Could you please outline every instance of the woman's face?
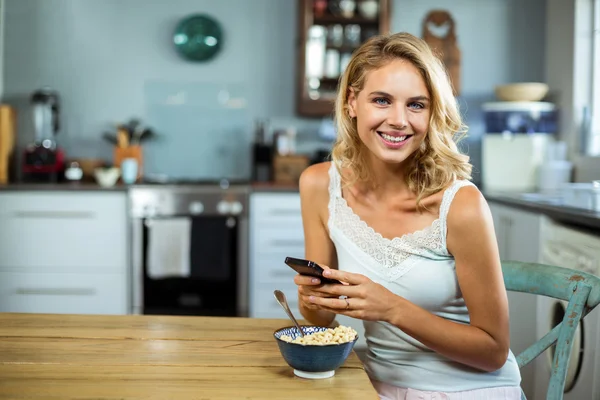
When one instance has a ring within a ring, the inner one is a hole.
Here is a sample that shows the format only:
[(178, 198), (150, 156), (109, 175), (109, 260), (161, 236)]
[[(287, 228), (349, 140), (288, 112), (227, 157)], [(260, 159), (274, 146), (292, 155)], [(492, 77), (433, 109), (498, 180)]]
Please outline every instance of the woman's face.
[(356, 119), (357, 128), (360, 139), (376, 158), (387, 163), (393, 163), (398, 164), (403, 162), (418, 149), (424, 140), (428, 130), (431, 108), (430, 94), (420, 73), (412, 63), (401, 59), (393, 61), (378, 69), (371, 71), (367, 74), (364, 87), (357, 96), (352, 90), (348, 99), (350, 116)]

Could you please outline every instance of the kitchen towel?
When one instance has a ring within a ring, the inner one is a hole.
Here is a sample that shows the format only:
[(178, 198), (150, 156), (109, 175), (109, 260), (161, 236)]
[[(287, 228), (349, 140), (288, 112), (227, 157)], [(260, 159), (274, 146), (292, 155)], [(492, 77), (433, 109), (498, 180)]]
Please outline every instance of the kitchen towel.
[(186, 217), (175, 217), (173, 218), (153, 219), (147, 224), (148, 230), (147, 269), (148, 276), (153, 279), (159, 279), (175, 277), (190, 277), (190, 256), (191, 220)]

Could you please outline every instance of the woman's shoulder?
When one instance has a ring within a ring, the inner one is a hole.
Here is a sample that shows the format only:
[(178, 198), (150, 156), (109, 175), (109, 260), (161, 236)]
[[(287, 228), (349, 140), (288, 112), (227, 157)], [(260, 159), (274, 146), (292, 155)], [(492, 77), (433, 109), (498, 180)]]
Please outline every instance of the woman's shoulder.
[(466, 181), (458, 180), (446, 190), (452, 190), (453, 185), (455, 193), (448, 210), (448, 223), (463, 224), (468, 221), (473, 221), (473, 219), (479, 219), (489, 213), (489, 207), (486, 200), (480, 190), (475, 185), (467, 183), (461, 183)]
[(300, 177), (299, 185), (300, 193), (304, 195), (315, 196), (323, 195), (328, 193), (329, 183), (330, 182), (329, 171), (332, 165), (331, 162), (322, 162), (310, 166), (303, 171)]

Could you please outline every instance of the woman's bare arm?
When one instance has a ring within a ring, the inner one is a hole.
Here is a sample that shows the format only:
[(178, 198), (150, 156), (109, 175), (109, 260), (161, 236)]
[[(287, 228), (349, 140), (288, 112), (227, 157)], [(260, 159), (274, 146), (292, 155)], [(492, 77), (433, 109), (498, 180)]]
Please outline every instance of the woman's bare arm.
[(450, 253), (455, 257), (457, 275), (460, 288), (470, 315), (470, 325), (459, 324), (436, 316), (405, 300), (392, 322), (415, 338), (434, 350), (462, 363), (487, 371), (494, 371), (503, 366), (507, 359), (509, 348), (509, 328), (508, 303), (491, 213), (485, 200), (477, 188), (467, 187), (460, 190), (452, 204), (447, 221), (447, 246)]
[[(330, 238), (326, 227), (328, 215), (328, 209), (329, 195), (328, 191), (329, 179), (328, 170), (331, 163), (321, 163), (312, 166), (303, 171), (300, 180), (300, 191), (303, 227), (305, 242), (305, 258), (326, 267), (337, 269), (337, 260), (334, 246)], [(313, 282), (311, 278), (299, 275), (295, 279), (295, 283), (300, 286), (298, 290), (300, 311), (306, 320), (316, 325), (326, 326), (332, 324), (336, 314), (318, 309), (307, 300), (310, 294), (310, 286), (316, 286), (320, 282)]]

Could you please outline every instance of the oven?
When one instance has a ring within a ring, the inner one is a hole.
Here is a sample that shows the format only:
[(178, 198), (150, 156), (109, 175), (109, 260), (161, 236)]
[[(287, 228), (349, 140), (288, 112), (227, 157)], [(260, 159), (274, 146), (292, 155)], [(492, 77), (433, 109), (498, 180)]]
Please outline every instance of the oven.
[(129, 197), (131, 218), (132, 254), (132, 269), (131, 314), (172, 315), (233, 316), (248, 316), (248, 212), (249, 186), (222, 184), (187, 184), (137, 185), (131, 188)]

